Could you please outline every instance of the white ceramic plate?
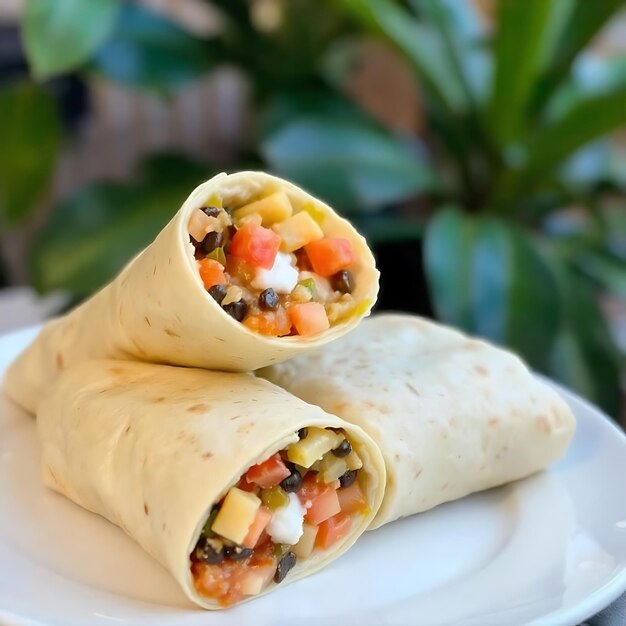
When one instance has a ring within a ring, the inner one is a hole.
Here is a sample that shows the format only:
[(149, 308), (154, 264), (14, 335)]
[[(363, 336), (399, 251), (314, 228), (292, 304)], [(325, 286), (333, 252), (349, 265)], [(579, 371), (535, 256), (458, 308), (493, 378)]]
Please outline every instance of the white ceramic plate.
[[(193, 608), (166, 571), (113, 525), (45, 489), (39, 482), (39, 455), (33, 419), (0, 397), (0, 624), (72, 626), (123, 624), (161, 626), (297, 625), (302, 626), (403, 624), (501, 626), (520, 623), (575, 624), (599, 611), (626, 590), (626, 438), (598, 411), (570, 394), (565, 394), (578, 419), (578, 430), (567, 457), (545, 473), (518, 483), (457, 501), (364, 535), (352, 550), (320, 573), (253, 602), (224, 612), (209, 613)], [(14, 357), (37, 332), (32, 329), (0, 338), (0, 378)]]

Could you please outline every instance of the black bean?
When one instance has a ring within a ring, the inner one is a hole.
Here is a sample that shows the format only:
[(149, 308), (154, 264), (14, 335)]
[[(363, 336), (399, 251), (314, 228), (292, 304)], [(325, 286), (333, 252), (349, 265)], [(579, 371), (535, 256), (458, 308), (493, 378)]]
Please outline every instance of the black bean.
[(332, 288), (337, 291), (344, 293), (351, 293), (354, 288), (354, 281), (351, 273), (346, 270), (342, 270), (333, 275), (330, 280)]
[(307, 437), (308, 433), (308, 428), (304, 427), (305, 428), (301, 428), (298, 432), (299, 439), (303, 439)]
[(331, 451), (335, 456), (340, 458), (349, 455), (352, 451), (352, 447), (350, 443), (346, 438), (336, 448)]
[(236, 320), (241, 322), (246, 316), (248, 310), (248, 306), (245, 301), (242, 299), (236, 302), (233, 302), (223, 306), (223, 309)]
[(229, 239), (232, 239), (237, 232), (237, 228), (233, 225), (229, 225), (227, 229), (227, 234), (228, 232)]
[(348, 487), (354, 483), (357, 475), (357, 470), (348, 470), (339, 478), (340, 484), (340, 488)]
[(285, 492), (292, 492), (294, 493), (298, 491), (302, 485), (303, 480), (301, 475), (295, 467), (290, 467), (292, 473), (280, 483), (281, 486)]
[(219, 539), (215, 538), (201, 537), (197, 544), (193, 554), (196, 560), (210, 564), (219, 564), (225, 559), (225, 552), (223, 544)]
[(201, 245), (202, 249), (207, 255), (217, 248), (222, 246), (224, 238), (223, 233), (218, 231), (210, 231), (205, 237)]
[(193, 243), (195, 247), (194, 252), (194, 256), (195, 260), (201, 260), (205, 258), (206, 256), (202, 248), (202, 247), (201, 243), (196, 242), (190, 235), (190, 239), (192, 243)]
[(231, 560), (236, 561), (242, 560), (247, 558), (251, 556), (253, 552), (253, 549), (235, 545), (233, 546), (227, 546), (225, 549), (225, 556)]
[(284, 580), (290, 570), (295, 566), (296, 562), (296, 556), (293, 552), (289, 551), (282, 556), (278, 562), (276, 572), (274, 576), (274, 582), (278, 584)]
[(208, 289), (208, 292), (220, 305), (226, 295), (227, 291), (227, 287), (224, 285), (217, 284), (219, 285), (214, 285)]
[(218, 207), (210, 206), (208, 207), (202, 207), (201, 209), (207, 216), (212, 217), (218, 217), (220, 213), (220, 209)]
[(279, 305), (279, 301), (278, 296), (273, 288), (268, 288), (261, 292), (258, 298), (259, 308), (266, 310), (271, 310), (273, 311), (277, 309)]

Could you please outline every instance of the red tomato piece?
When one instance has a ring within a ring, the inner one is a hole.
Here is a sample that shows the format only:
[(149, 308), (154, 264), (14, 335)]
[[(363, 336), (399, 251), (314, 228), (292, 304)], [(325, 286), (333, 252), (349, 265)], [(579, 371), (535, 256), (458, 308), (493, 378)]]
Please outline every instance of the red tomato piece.
[(262, 335), (273, 336), (281, 336), (288, 335), (291, 331), (291, 322), (284, 308), (281, 306), (276, 312), (272, 311), (262, 312), (257, 315), (251, 315), (245, 318), (243, 324), (252, 330)]
[(199, 272), (204, 286), (206, 290), (215, 285), (226, 284), (227, 282), (224, 272), (224, 267), (216, 260), (205, 258), (198, 262)]
[(349, 533), (351, 527), (352, 521), (351, 517), (347, 514), (342, 512), (335, 515), (319, 524), (318, 531), (315, 541), (315, 547), (321, 549), (327, 549), (344, 537)]
[(241, 227), (236, 233), (231, 241), (230, 250), (230, 255), (241, 259), (251, 266), (270, 270), (274, 264), (280, 246), (281, 240), (280, 236), (270, 229), (254, 224), (250, 223)]
[(365, 496), (361, 489), (359, 484), (356, 481), (348, 487), (338, 489), (337, 493), (342, 513), (351, 514), (363, 512), (367, 507), (367, 501)]
[(330, 324), (323, 304), (315, 302), (310, 302), (306, 303), (296, 304), (288, 308), (289, 317), (297, 333), (302, 336), (310, 336), (315, 335), (328, 329)]
[(314, 473), (306, 476), (298, 496), (301, 502), (306, 509), (305, 518), (307, 522), (316, 525), (339, 513), (341, 511), (336, 490), (331, 486), (317, 481)]
[(283, 479), (288, 477), (291, 473), (283, 461), (278, 453), (261, 463), (253, 466), (245, 473), (245, 481), (249, 483), (253, 483), (265, 489), (278, 485)]
[(310, 242), (304, 247), (314, 271), (322, 276), (330, 276), (352, 265), (356, 260), (356, 256), (352, 248), (350, 241), (344, 238), (334, 237), (327, 237)]
[(243, 546), (247, 548), (254, 548), (257, 544), (262, 534), (269, 523), (271, 521), (272, 515), (271, 511), (265, 506), (261, 506), (258, 510), (255, 518), (252, 524), (249, 528), (248, 533), (243, 541)]

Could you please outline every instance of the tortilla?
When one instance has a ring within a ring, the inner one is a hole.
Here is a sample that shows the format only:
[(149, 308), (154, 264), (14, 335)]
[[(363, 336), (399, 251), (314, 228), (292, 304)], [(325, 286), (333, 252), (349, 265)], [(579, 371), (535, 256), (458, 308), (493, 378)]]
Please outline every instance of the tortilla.
[(502, 349), (426, 320), (404, 315), (386, 314), (368, 319), (353, 333), (324, 348), (282, 364), (261, 370), (260, 374), (304, 400), (363, 428), (381, 448), (387, 468), (387, 482), (383, 504), (371, 527), (375, 528), (394, 520), (430, 509), (442, 503), (528, 476), (542, 469), (563, 455), (575, 431), (575, 420), (568, 406), (553, 389), (535, 377), (518, 357)]
[[(381, 502), (385, 481), (383, 458), (374, 442), (360, 429), (299, 400), (276, 386), (250, 375), (222, 373), (121, 361), (90, 361), (66, 370), (41, 404), (36, 419), (42, 450), (42, 468), (44, 483), (89, 511), (102, 515), (121, 528), (170, 571), (191, 601), (207, 609), (221, 608), (218, 603), (197, 594), (190, 572), (190, 555), (211, 509), (248, 468), (298, 439), (298, 429), (313, 426), (343, 428), (362, 459), (367, 477), (366, 492), (371, 510), (355, 517), (349, 534), (328, 549), (298, 562), (282, 584), (293, 582), (324, 567), (348, 549), (369, 525)], [(267, 591), (277, 586), (272, 582)]]
[[(33, 414), (44, 391), (58, 376), (63, 369), (81, 361), (107, 358), (144, 361), (231, 371), (248, 371), (290, 358), (336, 339), (356, 326), (377, 299), (379, 273), (366, 242), (347, 221), (339, 217), (330, 207), (288, 182), (261, 172), (242, 172), (231, 175), (220, 174), (196, 188), (173, 218), (148, 247), (129, 263), (116, 279), (86, 302), (68, 314), (46, 324), (36, 339), (8, 370), (4, 385), (9, 396)], [(309, 207), (327, 236), (348, 238), (358, 259), (352, 269), (356, 286), (353, 295), (358, 305), (350, 315), (314, 337), (268, 337), (253, 332), (227, 314), (204, 288), (196, 267), (193, 245), (189, 241), (188, 223), (192, 212), (218, 194), (225, 204), (245, 203), (275, 189), (284, 189), (294, 208)]]

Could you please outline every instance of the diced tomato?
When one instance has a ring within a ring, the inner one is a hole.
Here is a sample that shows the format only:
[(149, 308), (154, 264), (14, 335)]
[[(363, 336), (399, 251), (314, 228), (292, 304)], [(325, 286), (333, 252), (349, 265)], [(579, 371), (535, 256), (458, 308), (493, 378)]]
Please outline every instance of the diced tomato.
[(267, 489), (277, 485), (285, 478), (289, 476), (291, 472), (282, 460), (279, 454), (277, 453), (262, 463), (252, 466), (245, 474), (244, 480), (249, 483), (254, 483), (262, 488)]
[(272, 311), (262, 312), (256, 315), (250, 315), (244, 319), (243, 324), (252, 330), (262, 335), (273, 336), (281, 336), (288, 335), (291, 331), (291, 322), (284, 308), (280, 306), (277, 311)]
[(330, 326), (328, 318), (323, 304), (315, 302), (310, 302), (306, 303), (296, 304), (288, 308), (289, 317), (298, 334), (302, 336), (311, 336), (327, 330)]
[(281, 240), (280, 236), (270, 229), (255, 224), (249, 223), (241, 227), (236, 233), (231, 241), (230, 250), (230, 254), (234, 257), (240, 258), (253, 267), (259, 267), (270, 270), (274, 264), (280, 246)]
[(199, 272), (205, 288), (206, 290), (215, 285), (226, 284), (227, 282), (224, 273), (224, 268), (218, 261), (211, 259), (205, 258), (198, 262)]
[(298, 496), (301, 502), (306, 509), (305, 517), (306, 521), (312, 524), (318, 524), (339, 513), (341, 509), (339, 503), (336, 490), (331, 486), (317, 481), (314, 474), (309, 474), (305, 478)]
[(261, 534), (254, 547), (256, 551), (263, 548), (272, 541), (269, 535), (265, 529)]
[(351, 514), (363, 512), (367, 507), (367, 500), (357, 481), (348, 487), (339, 489), (337, 491), (338, 498), (342, 513)]
[(335, 515), (319, 524), (315, 542), (315, 547), (321, 549), (327, 549), (344, 537), (349, 533), (351, 527), (352, 521), (351, 517), (347, 514), (342, 512)]
[(227, 607), (242, 599), (245, 595), (242, 589), (242, 583), (247, 580), (251, 573), (268, 574), (275, 571), (276, 563), (271, 544), (269, 543), (261, 549), (256, 549), (250, 558), (239, 561), (235, 561), (228, 559), (217, 565), (212, 565), (200, 562), (192, 562), (191, 569), (195, 588), (200, 595), (218, 600), (221, 606)]
[(248, 533), (243, 541), (243, 546), (249, 548), (254, 548), (258, 542), (262, 534), (272, 518), (272, 513), (267, 507), (261, 506), (258, 510), (255, 518), (252, 524), (249, 528)]
[(345, 269), (351, 265), (357, 260), (350, 241), (344, 238), (334, 237), (326, 237), (311, 242), (304, 247), (314, 271), (322, 276), (330, 276), (341, 270)]
[(252, 492), (258, 495), (257, 491), (260, 491), (260, 487), (253, 483), (248, 483), (244, 478), (238, 483), (237, 487), (243, 491)]

